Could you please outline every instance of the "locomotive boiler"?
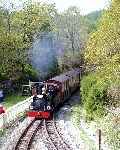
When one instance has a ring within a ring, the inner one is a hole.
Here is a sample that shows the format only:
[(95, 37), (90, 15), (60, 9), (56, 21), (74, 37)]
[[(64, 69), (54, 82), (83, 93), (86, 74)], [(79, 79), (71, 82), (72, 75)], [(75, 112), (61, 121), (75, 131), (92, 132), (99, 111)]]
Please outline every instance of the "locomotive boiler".
[(59, 106), (65, 102), (70, 96), (79, 86), (80, 82), (80, 78), (81, 74), (80, 69), (76, 69), (72, 70), (63, 74), (50, 79), (44, 82), (44, 87), (42, 88), (42, 92), (40, 95), (38, 94), (37, 93), (36, 87), (34, 87), (32, 91), (33, 95), (33, 100), (30, 106), (29, 110), (27, 114), (29, 117), (42, 118), (50, 118), (52, 115), (54, 110)]

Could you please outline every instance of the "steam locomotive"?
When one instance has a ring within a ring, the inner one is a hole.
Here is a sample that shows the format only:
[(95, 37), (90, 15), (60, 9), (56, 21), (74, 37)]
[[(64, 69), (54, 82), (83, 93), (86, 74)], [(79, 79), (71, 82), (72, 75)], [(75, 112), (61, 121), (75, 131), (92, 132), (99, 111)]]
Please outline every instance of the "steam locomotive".
[(35, 85), (32, 89), (33, 96), (33, 100), (29, 108), (29, 110), (27, 113), (27, 114), (29, 117), (42, 118), (46, 118), (46, 119), (51, 117), (53, 113), (53, 112), (57, 107), (65, 102), (75, 90), (79, 87), (80, 81), (81, 73), (80, 69), (75, 69), (55, 77), (44, 82), (42, 88), (41, 93), (38, 94), (38, 92), (36, 87)]

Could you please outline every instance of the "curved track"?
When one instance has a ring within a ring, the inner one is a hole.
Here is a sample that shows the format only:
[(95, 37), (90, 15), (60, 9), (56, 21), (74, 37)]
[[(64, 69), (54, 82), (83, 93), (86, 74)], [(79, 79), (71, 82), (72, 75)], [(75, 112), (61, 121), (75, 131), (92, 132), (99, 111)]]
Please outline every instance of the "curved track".
[(34, 120), (36, 119), (32, 120), (31, 122), (24, 131), (17, 142), (15, 146), (15, 149), (13, 150), (30, 150), (31, 145), (33, 140), (36, 133), (40, 127), (43, 121), (44, 120)]
[(38, 130), (42, 131), (42, 133), (43, 133), (46, 140), (45, 145), (47, 146), (48, 150), (71, 150), (70, 146), (65, 142), (57, 129), (57, 128), (54, 118), (51, 120), (35, 120), (34, 118), (21, 135), (15, 146), (14, 150), (30, 150), (32, 143), (36, 134)]
[(44, 120), (44, 128), (45, 128), (48, 139), (52, 147), (53, 148), (48, 148), (51, 150), (71, 150), (70, 146), (65, 142), (57, 129), (56, 124), (54, 118), (52, 119), (54, 120), (51, 120), (47, 121), (49, 120)]

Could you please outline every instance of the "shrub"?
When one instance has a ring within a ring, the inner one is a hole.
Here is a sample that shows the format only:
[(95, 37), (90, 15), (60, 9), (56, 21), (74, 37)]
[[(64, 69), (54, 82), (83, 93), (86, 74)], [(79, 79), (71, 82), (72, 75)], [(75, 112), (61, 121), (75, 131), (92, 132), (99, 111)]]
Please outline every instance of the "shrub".
[(89, 91), (93, 85), (97, 82), (97, 76), (96, 78), (95, 74), (92, 73), (87, 76), (84, 76), (82, 80), (81, 81), (81, 89), (80, 87), (81, 92), (82, 102), (83, 104), (84, 102), (88, 96), (89, 92)]
[(37, 73), (35, 69), (33, 69), (31, 65), (27, 64), (26, 64), (24, 68), (24, 72), (27, 74), (32, 76), (35, 77), (37, 76)]
[(96, 73), (93, 73), (83, 78), (83, 80), (81, 82), (81, 93), (83, 105), (84, 109), (85, 107), (86, 113), (86, 117), (89, 119), (95, 119), (93, 118), (97, 116), (100, 117), (104, 114), (104, 110), (103, 106), (107, 101), (107, 89), (109, 85), (109, 83), (104, 79), (98, 77)]

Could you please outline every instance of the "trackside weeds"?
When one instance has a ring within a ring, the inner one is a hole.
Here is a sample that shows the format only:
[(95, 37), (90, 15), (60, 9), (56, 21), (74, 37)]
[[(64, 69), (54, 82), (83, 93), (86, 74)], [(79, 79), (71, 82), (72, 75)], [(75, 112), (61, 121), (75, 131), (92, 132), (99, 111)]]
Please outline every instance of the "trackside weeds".
[(85, 113), (82, 107), (80, 106), (76, 106), (72, 108), (72, 122), (78, 127), (80, 132), (80, 136), (83, 137), (84, 140), (88, 141), (87, 139), (89, 138), (91, 142), (95, 144), (97, 149), (98, 149), (98, 129), (100, 129), (102, 133), (101, 138), (101, 148), (104, 150), (119, 150), (120, 148), (120, 118), (120, 114), (118, 118), (118, 112), (117, 114), (109, 113), (105, 116), (102, 118), (98, 118), (94, 121), (89, 121), (86, 122), (84, 117), (84, 113)]

